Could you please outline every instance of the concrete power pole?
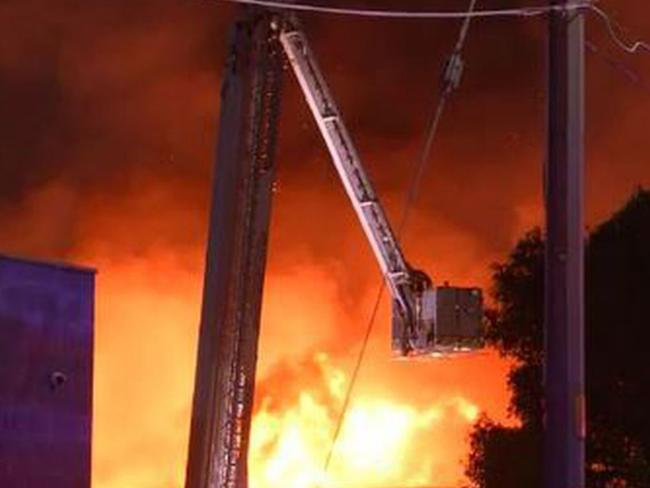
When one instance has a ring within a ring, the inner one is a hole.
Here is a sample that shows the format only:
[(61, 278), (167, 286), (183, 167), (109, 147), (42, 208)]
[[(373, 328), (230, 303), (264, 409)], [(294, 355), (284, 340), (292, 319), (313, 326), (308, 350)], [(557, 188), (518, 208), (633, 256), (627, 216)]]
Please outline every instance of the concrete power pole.
[[(551, 14), (549, 24), (548, 109), (548, 157), (545, 175), (547, 245), (546, 251), (545, 320), (546, 334), (544, 488), (585, 488), (585, 439), (584, 330), (584, 250), (583, 197), (584, 145), (584, 15), (577, 11), (556, 11)], [(568, 5), (570, 0), (555, 0), (554, 5)]]

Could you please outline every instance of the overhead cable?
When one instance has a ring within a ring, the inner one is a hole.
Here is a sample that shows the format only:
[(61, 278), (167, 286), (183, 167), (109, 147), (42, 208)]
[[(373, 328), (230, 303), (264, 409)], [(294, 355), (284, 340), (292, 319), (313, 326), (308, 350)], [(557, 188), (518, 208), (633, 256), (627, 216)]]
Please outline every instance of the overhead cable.
[(386, 281), (382, 279), (369, 319), (364, 336), (346, 392), (340, 414), (339, 414), (331, 444), (326, 457), (324, 465), (324, 471), (327, 472), (342, 428), (356, 382), (365, 354), (378, 312), (386, 285)]
[(581, 10), (589, 10), (594, 12), (603, 20), (612, 39), (620, 48), (629, 53), (636, 53), (641, 50), (650, 52), (650, 43), (640, 40), (629, 43), (623, 40), (614, 27), (611, 17), (603, 10), (594, 4), (594, 0), (579, 0), (565, 4), (560, 4), (502, 9), (493, 9), (477, 10), (469, 12), (457, 11), (429, 11), (370, 9), (335, 7), (306, 3), (288, 3), (277, 0), (220, 0), (225, 2), (256, 6), (274, 9), (353, 16), (377, 18), (408, 19), (448, 19), (502, 17), (533, 17), (547, 14), (553, 12), (573, 12)]
[[(415, 202), (420, 184), (430, 155), (433, 141), (447, 101), (453, 91), (458, 85), (462, 71), (463, 64), (461, 55), (467, 36), (470, 24), (477, 0), (470, 0), (469, 8), (463, 17), (464, 21), (459, 32), (458, 38), (451, 56), (444, 68), (443, 81), (440, 98), (427, 127), (425, 140), (420, 156), (412, 168), (410, 180), (402, 214), (397, 230), (397, 239), (401, 237), (411, 209)], [(324, 465), (324, 472), (328, 470), (338, 438), (340, 434), (358, 376), (366, 351), (386, 285), (386, 281), (382, 279), (366, 330), (345, 395), (343, 405), (337, 421), (332, 441)]]
[(535, 6), (504, 9), (496, 9), (476, 10), (471, 12), (455, 11), (433, 11), (389, 10), (331, 7), (307, 3), (288, 3), (276, 0), (220, 0), (225, 2), (249, 5), (275, 9), (374, 18), (410, 19), (448, 19), (502, 17), (533, 17), (547, 14), (553, 12), (573, 12), (581, 10), (589, 10), (594, 12), (603, 20), (612, 39), (620, 48), (629, 53), (636, 53), (641, 50), (650, 52), (650, 43), (640, 40), (629, 43), (623, 40), (614, 27), (612, 19), (606, 12), (594, 4), (594, 0), (577, 0), (571, 3), (557, 5)]
[[(398, 238), (400, 237), (408, 220), (410, 212), (419, 191), (420, 183), (423, 178), (427, 163), (429, 159), (434, 139), (447, 102), (453, 92), (459, 85), (464, 63), (461, 55), (472, 18), (470, 14), (464, 18), (456, 45), (452, 54), (445, 66), (441, 95), (430, 120), (427, 129), (423, 147), (418, 160), (412, 170), (411, 179), (403, 211), (397, 232)], [(467, 14), (475, 13), (476, 0), (471, 0)]]
[(596, 13), (605, 23), (611, 39), (623, 50), (631, 54), (637, 53), (640, 50), (644, 50), (650, 53), (650, 43), (639, 40), (631, 42), (627, 42), (621, 38), (614, 27), (614, 23), (610, 16), (603, 10), (595, 5), (592, 4), (589, 9)]
[(574, 11), (591, 8), (593, 4), (588, 0), (577, 0), (571, 3), (560, 5), (537, 6), (503, 9), (476, 10), (471, 12), (463, 11), (424, 11), (402, 10), (389, 10), (331, 7), (307, 3), (290, 3), (274, 0), (221, 0), (228, 2), (258, 6), (267, 8), (319, 13), (324, 13), (351, 16), (403, 19), (449, 19), (499, 17), (527, 17), (543, 15), (555, 11)]

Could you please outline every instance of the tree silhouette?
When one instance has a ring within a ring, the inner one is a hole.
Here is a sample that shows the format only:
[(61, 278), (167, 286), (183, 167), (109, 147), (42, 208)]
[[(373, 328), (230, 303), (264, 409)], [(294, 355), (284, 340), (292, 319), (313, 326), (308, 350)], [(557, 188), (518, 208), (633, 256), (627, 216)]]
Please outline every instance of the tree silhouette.
[[(619, 211), (592, 232), (588, 240), (586, 256), (586, 387), (588, 430), (586, 468), (589, 488), (650, 487), (650, 358), (647, 350), (650, 343), (650, 192), (639, 189)], [(543, 392), (542, 383), (543, 361), (543, 339), (544, 242), (540, 230), (533, 230), (519, 241), (505, 263), (494, 265), (493, 296), (496, 306), (488, 315), (488, 342), (503, 355), (516, 361), (507, 378), (512, 394), (510, 413), (521, 419), (521, 427), (510, 428), (483, 418), (476, 423), (470, 436), (471, 449), (466, 472), (472, 483), (479, 488), (534, 488), (541, 485), (542, 474)]]

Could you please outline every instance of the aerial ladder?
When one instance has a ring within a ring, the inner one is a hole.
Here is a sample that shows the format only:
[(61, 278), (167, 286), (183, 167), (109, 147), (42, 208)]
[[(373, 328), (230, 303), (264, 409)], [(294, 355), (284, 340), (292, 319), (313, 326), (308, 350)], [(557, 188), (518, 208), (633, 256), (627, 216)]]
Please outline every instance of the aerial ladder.
[[(275, 27), (280, 29), (279, 38), (330, 154), (338, 174), (376, 258), (391, 294), (393, 305), (392, 347), (395, 354), (401, 356), (439, 354), (446, 354), (473, 349), (473, 340), (481, 337), (468, 330), (459, 330), (451, 338), (447, 336), (449, 326), (465, 326), (461, 318), (457, 324), (437, 323), (438, 306), (444, 307), (447, 301), (438, 298), (436, 289), (427, 273), (409, 266), (375, 192), (369, 180), (343, 120), (304, 33), (294, 19)], [(445, 288), (440, 293), (452, 292), (464, 297), (464, 307), (459, 303), (458, 312), (468, 315), (469, 327), (480, 328), (480, 289)]]
[(275, 164), (274, 154), (283, 64), (288, 60), (331, 156), (333, 163), (380, 267), (392, 299), (392, 349), (395, 356), (403, 358), (447, 356), (469, 352), (482, 347), (482, 298), (480, 289), (435, 286), (429, 276), (408, 263), (368, 177), (306, 37), (295, 17), (258, 8), (246, 8), (244, 19), (236, 24), (231, 35), (231, 48), (223, 80), (219, 142), (207, 256), (186, 483), (186, 488), (247, 488), (247, 456), (252, 410), (262, 292)]

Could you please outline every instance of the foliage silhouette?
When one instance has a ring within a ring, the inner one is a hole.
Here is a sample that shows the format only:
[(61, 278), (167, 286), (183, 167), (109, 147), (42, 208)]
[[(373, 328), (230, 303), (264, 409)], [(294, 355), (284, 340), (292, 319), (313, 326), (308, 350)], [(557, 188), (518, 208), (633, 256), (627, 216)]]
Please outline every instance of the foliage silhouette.
[[(650, 341), (650, 192), (639, 188), (621, 209), (590, 234), (586, 252), (586, 388), (588, 428), (587, 449), (587, 485), (591, 488), (650, 487), (650, 360), (648, 352)], [(503, 426), (484, 417), (476, 423), (470, 435), (470, 452), (465, 471), (473, 485), (479, 488), (534, 488), (542, 485), (543, 390), (543, 324), (544, 240), (538, 228), (526, 234), (516, 245), (506, 262), (494, 266), (492, 294), (496, 305), (488, 314), (488, 342), (504, 356), (515, 360), (507, 379), (512, 392), (510, 413), (520, 419), (521, 427)]]

